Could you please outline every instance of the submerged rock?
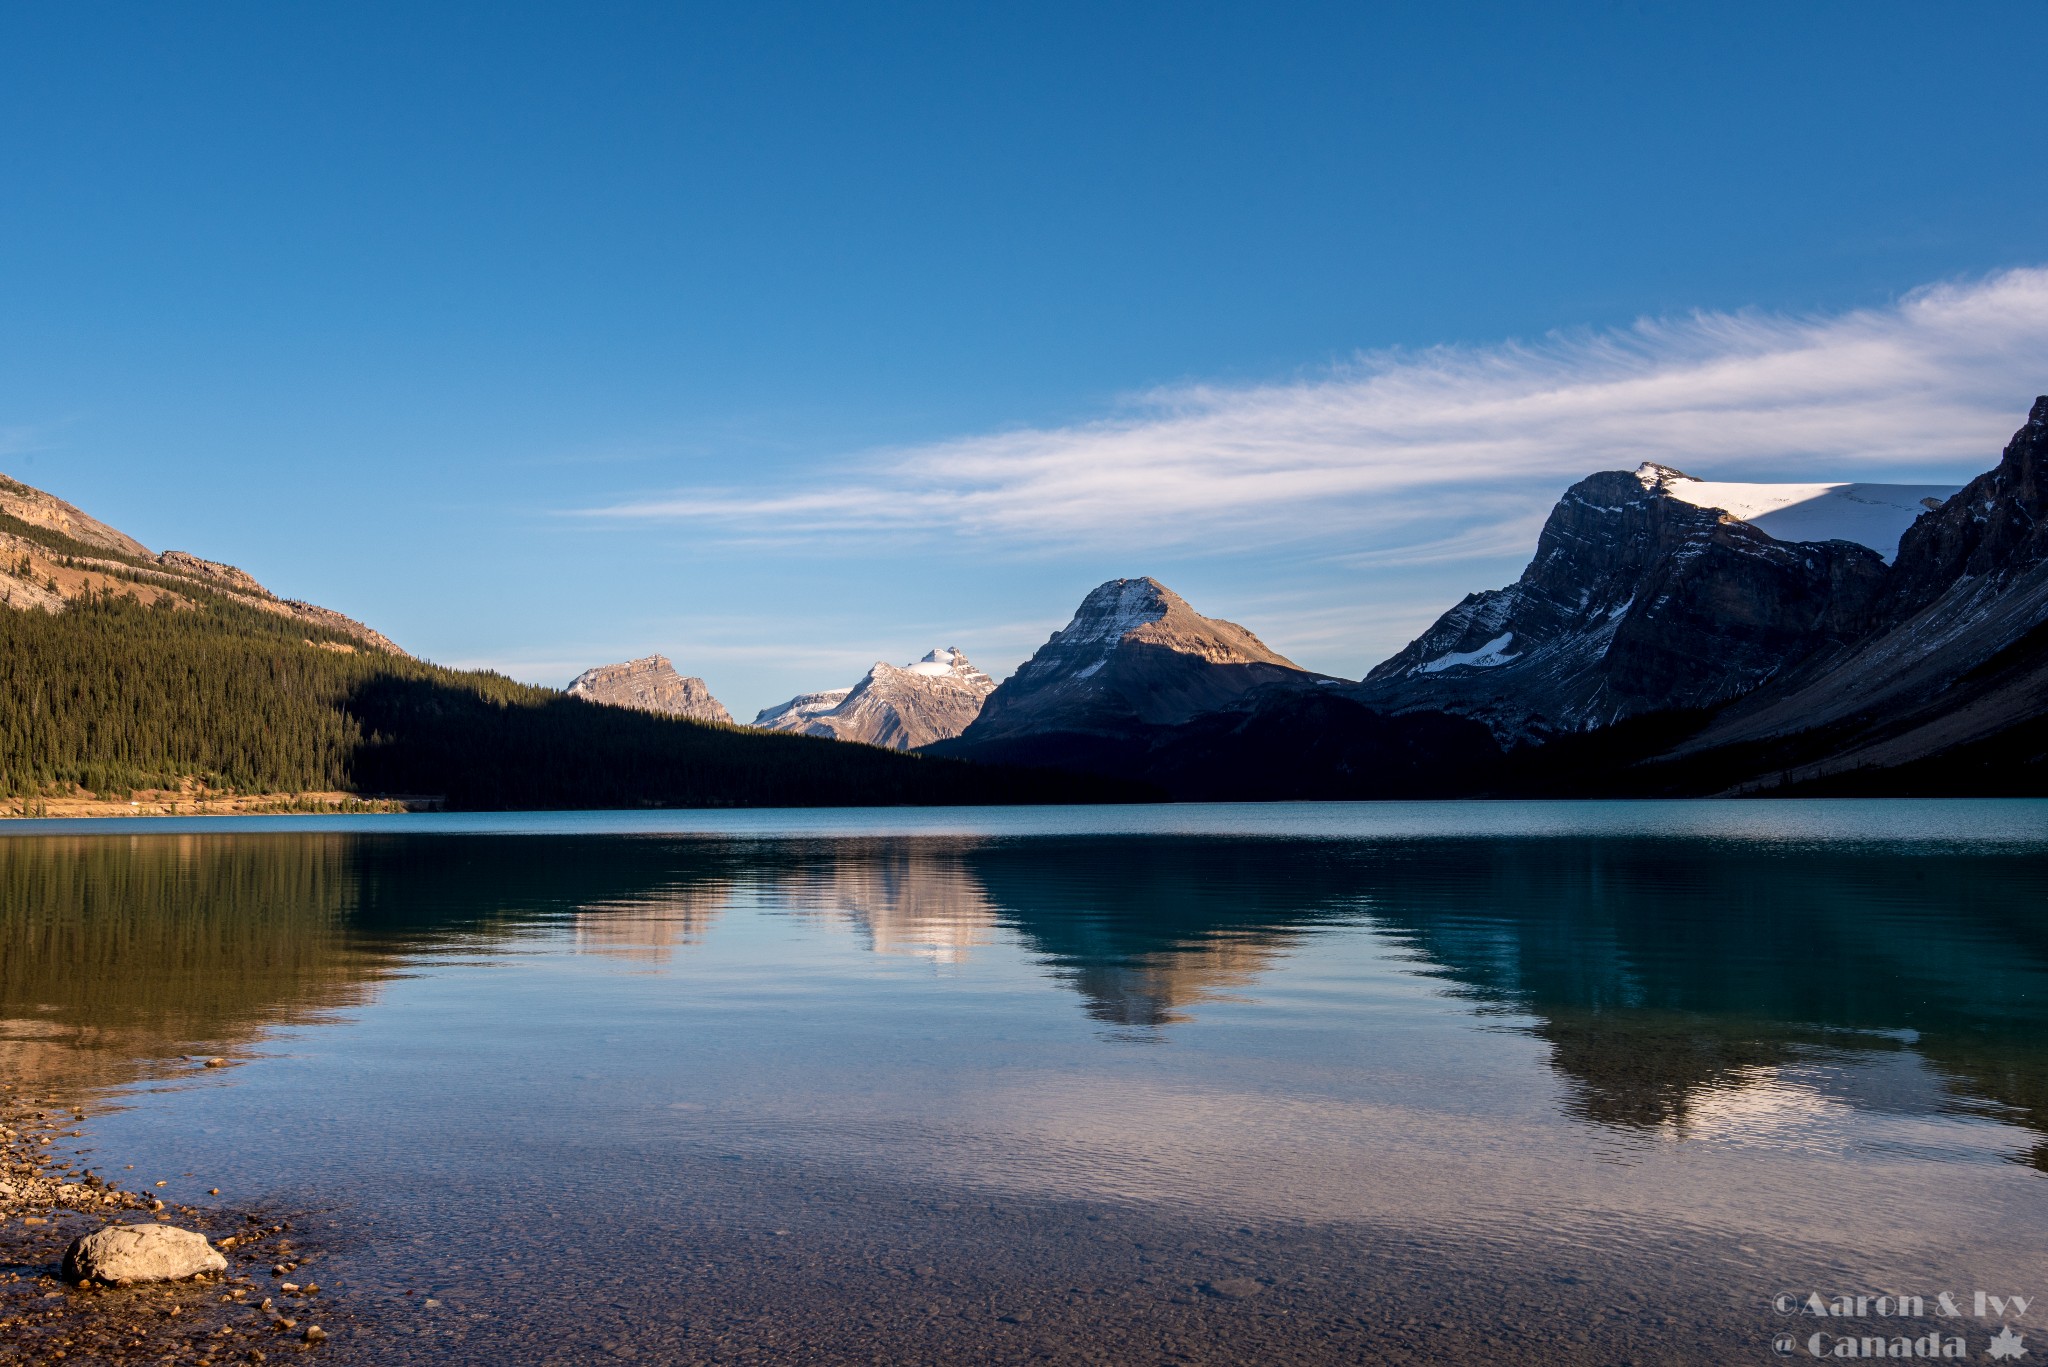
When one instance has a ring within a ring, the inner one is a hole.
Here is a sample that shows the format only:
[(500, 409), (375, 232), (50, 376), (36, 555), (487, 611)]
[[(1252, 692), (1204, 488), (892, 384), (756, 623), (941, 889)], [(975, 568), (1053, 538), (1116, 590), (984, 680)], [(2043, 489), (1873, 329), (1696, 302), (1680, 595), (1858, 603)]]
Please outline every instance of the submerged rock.
[(75, 1240), (65, 1254), (62, 1271), (68, 1281), (88, 1280), (115, 1285), (185, 1279), (202, 1273), (224, 1271), (228, 1262), (200, 1233), (164, 1224), (109, 1226)]

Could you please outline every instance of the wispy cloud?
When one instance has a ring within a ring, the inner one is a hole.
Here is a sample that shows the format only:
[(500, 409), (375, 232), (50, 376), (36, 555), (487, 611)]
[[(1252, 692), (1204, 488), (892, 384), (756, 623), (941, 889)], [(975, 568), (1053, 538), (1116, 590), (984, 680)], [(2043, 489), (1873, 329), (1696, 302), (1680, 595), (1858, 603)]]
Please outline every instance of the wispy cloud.
[[(1886, 308), (1804, 318), (1746, 312), (1644, 320), (1621, 331), (1551, 336), (1538, 343), (1375, 354), (1311, 379), (1246, 387), (1191, 385), (1144, 394), (1096, 422), (971, 436), (837, 463), (799, 489), (697, 488), (580, 512), (602, 519), (688, 521), (746, 539), (952, 530), (1022, 548), (1112, 543), (1140, 549), (1207, 545), (1222, 537), (1241, 550), (1339, 536), (1368, 555), (1463, 558), (1527, 534), (1531, 504), (1518, 490), (1556, 487), (1593, 470), (1657, 461), (1702, 473), (1780, 467), (1812, 477), (1985, 466), (2048, 377), (2048, 270), (2025, 268), (1983, 280), (1924, 287)], [(1489, 497), (1491, 517), (1468, 505), (1450, 541), (1441, 522), (1447, 502)]]

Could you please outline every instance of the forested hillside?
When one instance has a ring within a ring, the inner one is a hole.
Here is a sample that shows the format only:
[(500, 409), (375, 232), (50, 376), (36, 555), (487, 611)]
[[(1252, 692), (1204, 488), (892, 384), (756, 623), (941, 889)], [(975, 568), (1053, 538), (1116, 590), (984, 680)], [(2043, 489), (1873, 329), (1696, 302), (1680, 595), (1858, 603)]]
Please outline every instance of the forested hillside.
[[(56, 611), (0, 609), (0, 795), (16, 798), (87, 790), (105, 796), (195, 782), (215, 791), (434, 795), (462, 808), (936, 803), (1077, 800), (1104, 791), (1063, 777), (990, 768), (604, 707), (489, 673), (457, 671), (361, 646), (359, 639), (186, 583), (145, 603), (152, 580), (140, 565), (131, 580), (98, 553), (102, 587), (77, 592)], [(33, 529), (41, 548), (64, 553), (63, 537)]]

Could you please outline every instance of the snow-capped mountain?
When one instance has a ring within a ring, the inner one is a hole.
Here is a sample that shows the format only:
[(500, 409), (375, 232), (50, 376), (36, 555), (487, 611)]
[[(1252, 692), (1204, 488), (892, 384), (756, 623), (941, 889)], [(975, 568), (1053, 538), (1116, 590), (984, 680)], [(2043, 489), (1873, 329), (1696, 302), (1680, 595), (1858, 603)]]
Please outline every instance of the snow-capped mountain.
[(668, 658), (658, 654), (622, 663), (600, 666), (587, 670), (570, 683), (567, 693), (592, 702), (702, 721), (733, 724), (733, 718), (700, 678), (680, 676)]
[(1904, 532), (1954, 490), (1952, 486), (1846, 484), (1734, 484), (1703, 481), (1667, 467), (1647, 463), (1633, 472), (1602, 472), (1573, 485), (1554, 508), (1523, 577), (1505, 589), (1470, 595), (1400, 653), (1372, 670), (1351, 696), (1377, 709), (1396, 712), (1432, 710), (1479, 718), (1506, 742), (1595, 729), (1641, 713), (1717, 706), (1750, 691), (1821, 650), (1862, 633)]
[(2048, 792), (2048, 397), (2041, 398), (1994, 470), (1963, 487), (1840, 483), (1783, 485), (1705, 481), (1659, 464), (1594, 474), (1572, 486), (1550, 513), (1531, 564), (1512, 586), (1469, 596), (1358, 685), (1301, 671), (1240, 627), (1204, 618), (1152, 579), (1113, 580), (1090, 593), (1071, 622), (991, 697), (973, 727), (934, 753), (1130, 776), (1191, 799), (1721, 792), (1804, 786), (1839, 792)]
[(763, 729), (803, 732), (806, 724), (815, 716), (828, 712), (839, 705), (853, 691), (850, 687), (817, 692), (800, 694), (782, 703), (760, 710), (750, 725)]
[(897, 749), (911, 749), (960, 735), (976, 717), (997, 685), (956, 648), (934, 649), (919, 660), (900, 667), (878, 660), (863, 679), (853, 688), (801, 695), (757, 715), (754, 726), (859, 742)]

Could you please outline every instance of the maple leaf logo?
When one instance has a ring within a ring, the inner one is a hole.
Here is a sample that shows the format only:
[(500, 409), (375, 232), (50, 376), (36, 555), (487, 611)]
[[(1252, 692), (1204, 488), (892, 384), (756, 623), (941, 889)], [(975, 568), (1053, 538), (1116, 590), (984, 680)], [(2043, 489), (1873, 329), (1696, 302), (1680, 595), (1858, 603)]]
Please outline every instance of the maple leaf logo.
[(2000, 1333), (1991, 1339), (1988, 1346), (1988, 1356), (1994, 1359), (2018, 1359), (2026, 1354), (2023, 1336), (2014, 1334), (2010, 1328), (2002, 1325)]

